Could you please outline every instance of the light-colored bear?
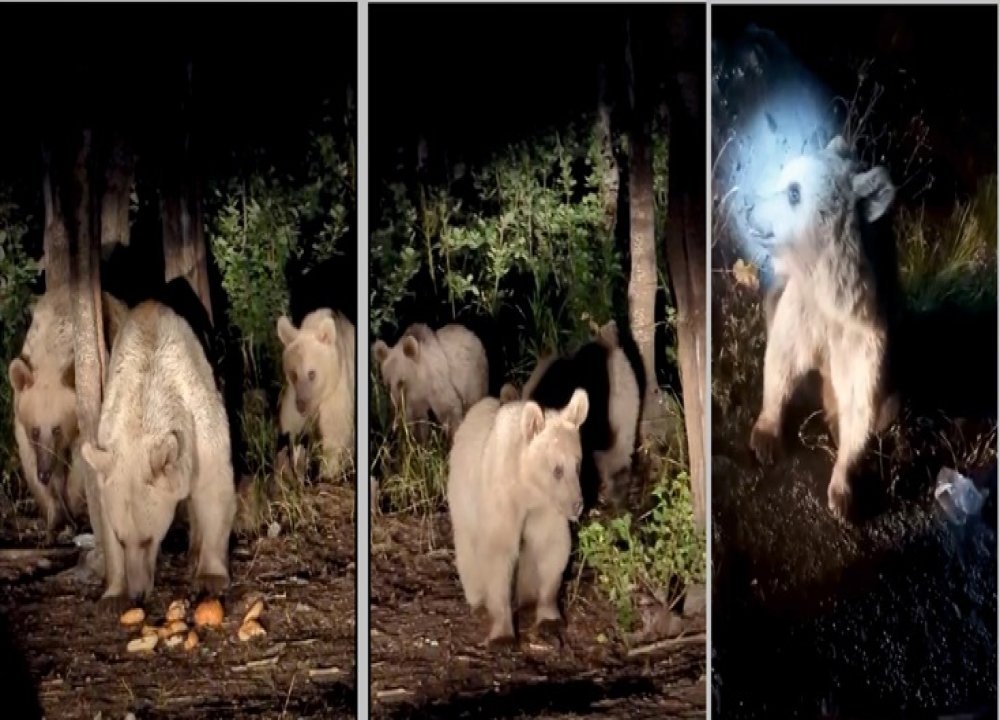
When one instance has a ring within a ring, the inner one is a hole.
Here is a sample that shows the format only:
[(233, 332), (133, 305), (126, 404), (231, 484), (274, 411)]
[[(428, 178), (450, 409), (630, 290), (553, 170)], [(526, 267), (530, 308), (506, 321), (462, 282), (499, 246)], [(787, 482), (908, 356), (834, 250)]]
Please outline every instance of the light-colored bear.
[(519, 609), (535, 604), (535, 627), (541, 630), (559, 622), (558, 593), (571, 550), (569, 522), (578, 520), (584, 506), (579, 480), (581, 452), (579, 429), (588, 414), (588, 394), (578, 389), (565, 409), (544, 411), (537, 403), (518, 401), (502, 404), (497, 398), (485, 398), (470, 409), (457, 431), (449, 457), (448, 502), (453, 531), (457, 569), (467, 602), (475, 610), (485, 605), (492, 622), (486, 643), (505, 643), (514, 639), (511, 582), (517, 572), (515, 606)]
[(373, 344), (374, 357), (379, 364), (381, 376), (390, 393), (395, 408), (405, 405), (405, 421), (419, 441), (424, 442), (429, 437), (428, 420), (431, 412), (444, 428), (449, 438), (453, 437), (466, 412), (488, 393), (488, 360), (483, 344), (475, 334), (460, 324), (449, 324), (435, 331), (425, 324), (413, 324), (407, 328), (399, 342), (391, 347), (380, 339)]
[[(9, 363), (8, 376), (13, 390), (14, 432), (24, 478), (44, 518), (49, 541), (66, 524), (75, 526), (86, 510), (85, 478), (80, 463), (74, 368), (74, 344), (71, 296), (68, 288), (61, 288), (38, 297), (32, 305), (32, 319), (20, 355)], [(129, 311), (125, 304), (104, 292), (103, 299), (104, 332), (108, 345), (112, 343)]]
[(355, 441), (355, 328), (342, 314), (324, 308), (312, 312), (304, 318), (298, 330), (285, 315), (277, 321), (277, 333), (284, 348), (282, 359), (286, 382), (281, 399), (279, 424), (282, 433), (295, 437), (312, 428), (318, 429), (323, 451), (323, 477), (337, 478), (351, 466)]
[(227, 414), (210, 365), (199, 342), (187, 322), (163, 304), (147, 300), (130, 312), (113, 348), (96, 444), (83, 442), (81, 454), (97, 474), (104, 528), (107, 588), (102, 599), (117, 611), (130, 602), (140, 602), (152, 590), (159, 547), (174, 519), (179, 505), (185, 502), (190, 534), (189, 552), (193, 567), (195, 592), (219, 593), (229, 584), (228, 546), (236, 505)]
[(850, 509), (850, 473), (862, 455), (871, 434), (891, 421), (897, 403), (887, 392), (888, 318), (884, 299), (878, 295), (876, 271), (865, 248), (870, 226), (888, 212), (896, 192), (886, 169), (879, 166), (862, 172), (846, 142), (838, 135), (818, 154), (797, 157), (786, 165), (771, 192), (757, 199), (747, 212), (747, 222), (752, 238), (772, 254), (777, 287), (765, 300), (769, 336), (765, 353), (763, 406), (751, 434), (751, 446), (762, 462), (771, 462), (779, 448), (784, 408), (800, 380), (810, 371), (819, 370), (825, 380), (824, 399), (828, 417), (836, 426), (838, 452), (828, 489), (828, 506), (841, 517)]

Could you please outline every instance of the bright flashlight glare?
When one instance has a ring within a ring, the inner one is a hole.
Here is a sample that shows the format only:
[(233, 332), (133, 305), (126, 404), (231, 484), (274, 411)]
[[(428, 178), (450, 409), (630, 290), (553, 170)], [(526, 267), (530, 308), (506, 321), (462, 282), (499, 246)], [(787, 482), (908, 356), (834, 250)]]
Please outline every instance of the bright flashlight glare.
[(732, 48), (713, 47), (713, 137), (716, 165), (713, 178), (720, 203), (719, 212), (724, 213), (743, 254), (759, 268), (762, 286), (766, 288), (774, 278), (770, 252), (747, 230), (746, 213), (754, 198), (772, 192), (779, 174), (789, 160), (797, 156), (821, 150), (835, 133), (836, 120), (831, 95), (818, 79), (793, 57), (787, 47), (771, 32), (751, 27)]

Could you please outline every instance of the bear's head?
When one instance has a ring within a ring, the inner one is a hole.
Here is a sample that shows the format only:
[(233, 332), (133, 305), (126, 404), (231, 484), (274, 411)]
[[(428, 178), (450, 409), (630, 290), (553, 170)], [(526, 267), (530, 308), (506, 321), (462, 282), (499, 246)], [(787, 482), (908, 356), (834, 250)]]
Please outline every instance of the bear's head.
[[(379, 366), (382, 379), (389, 391), (394, 408), (405, 407), (405, 421), (409, 423), (426, 418), (430, 407), (429, 384), (426, 380), (427, 366), (426, 339), (423, 343), (421, 338), (432, 331), (424, 326), (414, 325), (407, 329), (400, 341), (391, 347), (381, 340), (377, 340), (372, 347), (374, 357)], [(427, 430), (421, 424), (415, 429), (419, 433)]]
[(337, 326), (331, 314), (327, 312), (308, 317), (298, 330), (285, 315), (277, 321), (277, 332), (283, 347), (282, 363), (287, 382), (294, 392), (296, 408), (300, 414), (308, 416), (318, 412), (319, 406), (330, 390), (340, 372), (341, 359), (337, 347)]
[(586, 419), (590, 407), (586, 390), (576, 389), (566, 407), (560, 410), (543, 410), (536, 402), (526, 402), (521, 411), (520, 428), (525, 444), (521, 460), (521, 476), (527, 483), (539, 503), (555, 508), (571, 521), (579, 520), (584, 504), (580, 481), (580, 471), (582, 456), (580, 428)]
[(172, 431), (123, 441), (110, 448), (103, 448), (89, 442), (83, 442), (80, 453), (97, 475), (102, 511), (107, 519), (111, 535), (104, 542), (118, 544), (124, 556), (128, 596), (132, 602), (140, 602), (153, 590), (155, 567), (160, 546), (173, 521), (178, 504), (190, 495), (190, 478), (191, 448), (185, 451), (182, 434)]
[(776, 267), (790, 258), (808, 262), (834, 245), (846, 241), (859, 243), (864, 226), (875, 222), (886, 214), (895, 198), (895, 188), (886, 169), (880, 165), (862, 172), (850, 148), (841, 136), (835, 136), (820, 153), (796, 157), (784, 166), (773, 186), (750, 201), (746, 214), (746, 221), (752, 238), (775, 258)]
[(72, 363), (63, 369), (45, 368), (33, 369), (27, 360), (17, 357), (9, 365), (9, 379), (14, 392), (16, 418), (23, 425), (36, 458), (37, 478), (41, 484), (48, 485), (54, 475), (65, 472), (69, 465), (71, 448), (78, 435), (74, 367)]

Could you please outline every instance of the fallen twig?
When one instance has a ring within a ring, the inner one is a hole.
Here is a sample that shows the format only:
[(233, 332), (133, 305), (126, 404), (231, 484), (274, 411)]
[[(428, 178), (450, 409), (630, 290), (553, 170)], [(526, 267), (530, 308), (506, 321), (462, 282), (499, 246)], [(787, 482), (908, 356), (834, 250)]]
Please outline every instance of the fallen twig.
[(704, 632), (699, 634), (666, 639), (633, 648), (626, 653), (628, 657), (650, 654), (662, 649), (676, 645), (700, 642), (704, 642), (706, 638)]

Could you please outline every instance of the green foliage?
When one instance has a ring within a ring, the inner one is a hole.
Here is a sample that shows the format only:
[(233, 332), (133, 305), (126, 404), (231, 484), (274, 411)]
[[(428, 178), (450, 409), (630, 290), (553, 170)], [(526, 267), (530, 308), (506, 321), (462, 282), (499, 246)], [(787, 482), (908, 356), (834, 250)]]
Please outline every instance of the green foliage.
[[(6, 190), (0, 188), (0, 347), (5, 362), (18, 354), (30, 319), (31, 285), (39, 273), (38, 264), (27, 255), (24, 246), (30, 220), (10, 198)], [(9, 479), (16, 468), (16, 452), (12, 440), (13, 436), (12, 419), (13, 413), (12, 390), (5, 377), (0, 386), (0, 436), (6, 440), (0, 444), (0, 480), (9, 487)]]
[(578, 551), (584, 564), (596, 573), (599, 587), (616, 609), (620, 627), (627, 631), (634, 627), (637, 596), (641, 591), (670, 607), (688, 584), (704, 580), (706, 569), (704, 534), (695, 529), (689, 477), (685, 472), (672, 474), (665, 464), (662, 476), (652, 492), (654, 504), (651, 510), (636, 520), (629, 514), (607, 520), (594, 520), (580, 530)]
[[(624, 273), (615, 240), (606, 225), (600, 192), (605, 162), (596, 133), (571, 129), (512, 146), (472, 173), (473, 198), (456, 198), (448, 189), (420, 186), (412, 189), (400, 183), (387, 183), (379, 203), (379, 220), (371, 238), (372, 276), (377, 279), (371, 294), (371, 333), (376, 337), (393, 328), (400, 330), (400, 310), (413, 298), (417, 276), (427, 277), (439, 303), (448, 307), (452, 315), (469, 308), (497, 317), (505, 307), (512, 307), (523, 317), (538, 345), (563, 346), (586, 338), (588, 317), (608, 319), (621, 304), (617, 299), (624, 296)], [(518, 365), (521, 358), (512, 358), (510, 365)]]
[(975, 195), (968, 202), (958, 202), (949, 216), (939, 219), (929, 217), (922, 209), (916, 212), (901, 210), (897, 219), (896, 229), (900, 264), (900, 277), (908, 305), (919, 312), (949, 304), (969, 309), (983, 305), (995, 305), (997, 297), (997, 177), (992, 174), (981, 181)]

